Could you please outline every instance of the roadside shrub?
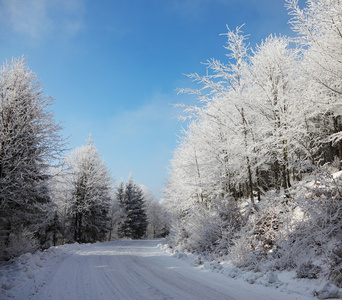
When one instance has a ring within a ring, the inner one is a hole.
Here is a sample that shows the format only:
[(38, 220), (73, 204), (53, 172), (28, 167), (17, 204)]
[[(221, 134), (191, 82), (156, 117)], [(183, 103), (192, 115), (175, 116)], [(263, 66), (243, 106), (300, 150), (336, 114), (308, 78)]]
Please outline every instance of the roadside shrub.
[(310, 261), (302, 263), (296, 270), (297, 276), (299, 278), (304, 278), (313, 279), (317, 278), (317, 274), (321, 272), (322, 268), (316, 265), (315, 265)]

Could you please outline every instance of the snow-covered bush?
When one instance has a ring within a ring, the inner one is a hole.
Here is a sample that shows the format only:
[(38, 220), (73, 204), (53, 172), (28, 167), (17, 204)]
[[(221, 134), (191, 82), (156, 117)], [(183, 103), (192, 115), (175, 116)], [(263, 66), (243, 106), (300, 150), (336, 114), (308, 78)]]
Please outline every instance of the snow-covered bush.
[(326, 265), (330, 266), (328, 270), (322, 270), (330, 277), (340, 281), (339, 273), (342, 268), (341, 259), (338, 258), (342, 252), (340, 243), (335, 241), (340, 241), (342, 237), (342, 183), (341, 172), (332, 175), (320, 169), (315, 172), (315, 180), (306, 186), (306, 190), (304, 196), (298, 200), (304, 212), (303, 220), (298, 225), (296, 229), (291, 235), (289, 239), (296, 264), (300, 266), (301, 260), (309, 259), (316, 260), (318, 256)]
[(188, 217), (187, 222), (187, 226), (189, 234), (188, 240), (188, 244), (191, 252), (202, 253), (208, 253), (215, 252), (216, 247), (218, 242), (221, 237), (221, 231), (219, 217), (215, 211), (209, 211), (208, 209), (198, 206), (198, 208)]
[(275, 197), (273, 202), (259, 204), (259, 211), (249, 219), (248, 223), (239, 234), (239, 238), (235, 240), (230, 255), (233, 262), (238, 266), (255, 270), (264, 269), (295, 269), (299, 278), (315, 278), (321, 275), (328, 278), (341, 286), (342, 254), (341, 246), (342, 212), (342, 204), (340, 192), (342, 182), (339, 173), (332, 175), (317, 167), (312, 181), (294, 186), (289, 191), (293, 198), (285, 202), (278, 201), (278, 205)]
[(246, 229), (245, 228), (240, 232), (240, 236), (234, 240), (234, 244), (231, 248), (229, 255), (230, 260), (234, 263), (233, 264), (239, 267), (245, 267), (249, 265), (250, 265), (254, 266), (256, 264), (256, 260), (252, 261), (250, 255), (251, 257), (252, 249), (250, 248), (254, 248), (254, 246), (251, 242), (250, 237)]
[(185, 228), (184, 224), (184, 220), (176, 220), (172, 223), (171, 224), (170, 233), (168, 237), (168, 244), (170, 248), (176, 249), (176, 248), (180, 250), (181, 251), (189, 251), (188, 244), (188, 242), (189, 234)]
[(321, 267), (318, 266), (313, 264), (311, 261), (306, 261), (308, 262), (304, 262), (298, 266), (297, 270), (296, 270), (298, 279), (299, 278), (306, 278), (310, 279), (317, 278), (318, 273), (322, 272), (321, 271)]
[(170, 231), (169, 244), (178, 245), (185, 251), (200, 253), (207, 255), (223, 256), (227, 254), (233, 243), (232, 241), (236, 233), (242, 225), (242, 219), (236, 201), (232, 198), (228, 197), (227, 199), (222, 199), (218, 198), (212, 201), (209, 207), (198, 204), (174, 225), (172, 225)]
[(335, 282), (337, 286), (342, 287), (342, 242), (340, 241), (336, 241), (333, 247), (329, 256), (330, 267), (329, 274), (329, 278)]
[(220, 231), (219, 239), (215, 242), (216, 244), (215, 252), (221, 255), (227, 255), (230, 251), (231, 248), (234, 243), (233, 241), (243, 225), (243, 217), (240, 211), (240, 208), (236, 200), (232, 197), (227, 197), (223, 199), (219, 198), (216, 198), (213, 204), (213, 209), (217, 217), (217, 221)]
[[(229, 256), (234, 264), (240, 267), (247, 267), (250, 269), (258, 270), (263, 264), (269, 263), (269, 260), (279, 259), (279, 247), (280, 241), (287, 238), (292, 225), (290, 222), (292, 212), (291, 212), (289, 203), (290, 199), (284, 198), (284, 196), (277, 196), (275, 192), (270, 192), (265, 195), (265, 200), (257, 204), (257, 209), (254, 213), (250, 215), (248, 219), (240, 231), (236, 234), (236, 238), (232, 240), (233, 244)], [(278, 262), (271, 267), (278, 269), (285, 263)]]
[(8, 245), (4, 250), (1, 246), (0, 253), (0, 258), (4, 258), (9, 259), (20, 256), (21, 255), (27, 253), (32, 253), (36, 251), (39, 247), (39, 243), (37, 239), (35, 238), (33, 233), (26, 229), (21, 226), (20, 230), (17, 230), (16, 234), (12, 233), (9, 236), (9, 241)]

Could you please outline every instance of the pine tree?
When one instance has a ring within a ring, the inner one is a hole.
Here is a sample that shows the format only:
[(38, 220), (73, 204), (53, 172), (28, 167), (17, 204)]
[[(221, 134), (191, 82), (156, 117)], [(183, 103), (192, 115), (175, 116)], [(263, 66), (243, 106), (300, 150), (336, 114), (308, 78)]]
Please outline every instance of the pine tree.
[(138, 239), (143, 237), (146, 231), (148, 222), (144, 206), (144, 200), (143, 193), (141, 189), (134, 181), (131, 176), (130, 176), (125, 186), (124, 193), (124, 197), (122, 203), (121, 201), (125, 214), (125, 218), (121, 226), (120, 231), (120, 236), (129, 238)]
[[(39, 244), (44, 248), (47, 243), (46, 225), (51, 221), (50, 217), (51, 203), (48, 190), (48, 181), (50, 177), (48, 170), (52, 161), (57, 159), (62, 154), (63, 140), (59, 134), (60, 126), (54, 122), (53, 113), (48, 110), (53, 102), (53, 98), (44, 96), (42, 92), (42, 87), (35, 74), (28, 69), (24, 58), (16, 58), (10, 63), (4, 64), (0, 72), (0, 246), (0, 257), (7, 258), (13, 256), (12, 249), (19, 255), (18, 251), (13, 248), (12, 240), (27, 245), (32, 244), (27, 248), (23, 247), (22, 251), (35, 250)], [(34, 241), (38, 239), (38, 244)]]
[(67, 159), (67, 164), (70, 170), (69, 181), (71, 189), (69, 215), (70, 220), (69, 229), (69, 239), (79, 242), (89, 242), (104, 241), (106, 233), (111, 229), (108, 226), (108, 214), (110, 202), (111, 178), (104, 162), (100, 157), (99, 153), (90, 138), (88, 144), (74, 150)]

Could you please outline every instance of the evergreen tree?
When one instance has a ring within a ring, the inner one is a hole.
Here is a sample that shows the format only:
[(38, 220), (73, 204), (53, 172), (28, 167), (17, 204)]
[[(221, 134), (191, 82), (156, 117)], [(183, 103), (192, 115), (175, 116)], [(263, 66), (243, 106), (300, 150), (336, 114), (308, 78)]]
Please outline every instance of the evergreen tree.
[(12, 243), (27, 244), (26, 248), (22, 247), (23, 252), (36, 249), (39, 244), (43, 248), (48, 246), (47, 224), (51, 223), (52, 214), (50, 212), (52, 208), (48, 190), (48, 182), (50, 178), (48, 171), (52, 161), (57, 159), (63, 150), (63, 140), (59, 134), (60, 126), (54, 122), (53, 113), (48, 110), (53, 101), (51, 97), (43, 96), (42, 87), (35, 74), (30, 71), (26, 65), (24, 58), (16, 58), (10, 63), (5, 63), (0, 71), (0, 246), (0, 258), (9, 258), (14, 255), (21, 255)]
[(112, 181), (109, 173), (103, 160), (101, 160), (99, 153), (90, 138), (88, 144), (77, 149), (67, 158), (67, 162), (70, 172), (68, 181), (71, 188), (69, 215), (70, 222), (69, 227), (69, 239), (79, 242), (90, 242), (103, 241), (107, 232), (109, 231), (108, 222), (108, 214), (110, 202), (110, 193)]
[(124, 204), (125, 195), (124, 192), (124, 184), (122, 180), (121, 180), (118, 185), (116, 189), (116, 191), (115, 196), (117, 201), (122, 205)]
[(127, 218), (127, 214), (125, 204), (125, 188), (123, 180), (121, 180), (118, 185), (116, 189), (115, 196), (116, 200), (119, 205), (120, 210), (120, 214), (118, 222), (118, 237), (122, 238), (125, 237), (125, 223)]
[(131, 176), (130, 176), (125, 186), (123, 198), (121, 203), (125, 214), (125, 218), (121, 226), (120, 231), (120, 236), (129, 238), (138, 239), (143, 237), (146, 231), (148, 222), (144, 206), (144, 198), (142, 190), (134, 181)]

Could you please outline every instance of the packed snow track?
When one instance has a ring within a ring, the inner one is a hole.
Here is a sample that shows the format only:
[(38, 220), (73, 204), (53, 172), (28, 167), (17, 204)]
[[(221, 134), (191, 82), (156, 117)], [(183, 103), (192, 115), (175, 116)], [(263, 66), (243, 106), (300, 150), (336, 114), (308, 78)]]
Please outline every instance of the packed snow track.
[(84, 247), (62, 260), (44, 281), (43, 285), (35, 293), (30, 295), (30, 299), (58, 300), (74, 299), (90, 300), (103, 299), (192, 299), (228, 299), (251, 299), (255, 300), (262, 299), (275, 299), (279, 300), (292, 299), (307, 299), (299, 296), (285, 294), (260, 286), (252, 285), (229, 278), (225, 276), (196, 268), (179, 259), (170, 256), (162, 251), (158, 246), (159, 240), (120, 240), (111, 242), (94, 244)]

